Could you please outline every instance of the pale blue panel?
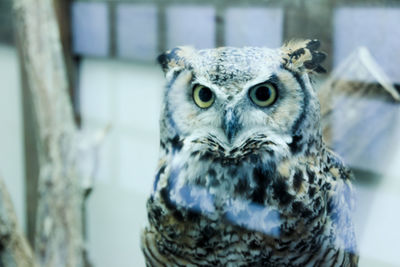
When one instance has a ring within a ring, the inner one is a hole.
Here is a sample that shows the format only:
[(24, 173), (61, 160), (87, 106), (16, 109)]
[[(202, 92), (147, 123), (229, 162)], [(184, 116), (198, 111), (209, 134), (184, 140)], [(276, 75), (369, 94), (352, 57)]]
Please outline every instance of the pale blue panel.
[[(396, 103), (384, 101), (380, 99), (370, 99), (366, 97), (344, 95), (334, 97), (334, 105), (335, 109), (332, 115), (333, 128), (332, 141), (334, 151), (340, 155), (347, 164), (357, 168), (370, 171), (374, 173), (389, 175), (394, 172), (388, 167), (394, 162), (394, 156), (399, 145), (400, 128), (398, 123), (400, 120), (400, 106)], [(375, 87), (376, 90), (384, 90), (383, 88)]]
[(117, 167), (118, 168), (117, 183), (123, 188), (133, 190), (133, 192), (145, 194), (150, 194), (157, 165), (158, 151), (158, 143), (152, 135), (140, 136), (129, 134), (124, 134), (122, 133), (118, 135), (118, 143), (114, 144), (118, 146), (118, 152), (117, 156), (119, 160)]
[(73, 49), (75, 53), (84, 55), (107, 56), (109, 51), (109, 26), (108, 11), (106, 3), (72, 2), (72, 25)]
[[(3, 179), (15, 208), (17, 217), (23, 230), (26, 231), (26, 207), (25, 174), (25, 163), (26, 155), (32, 155), (32, 153), (25, 152), (24, 139), (24, 118), (22, 102), (23, 97), (21, 87), (21, 76), (17, 52), (16, 48), (7, 45), (0, 45), (0, 78), (2, 86), (0, 88), (0, 152), (0, 179)], [(3, 209), (4, 205), (0, 205)]]
[(117, 9), (117, 20), (116, 25), (117, 29), (117, 53), (119, 57), (129, 58), (141, 60), (154, 60), (157, 55), (157, 8), (153, 5), (118, 4)]
[(115, 82), (115, 71), (108, 66), (103, 61), (96, 59), (98, 60), (84, 60), (80, 65), (80, 75), (79, 84), (81, 116), (85, 122), (93, 120), (94, 121), (101, 122), (105, 124), (112, 121), (112, 108), (111, 101), (113, 94), (112, 86)]
[(183, 45), (190, 45), (199, 48), (211, 48), (215, 47), (215, 10), (213, 7), (203, 6), (172, 6), (167, 8), (166, 16), (167, 36), (167, 47), (170, 48)]
[(400, 8), (358, 8), (339, 8), (335, 11), (334, 20), (334, 65), (337, 66), (355, 49), (360, 46), (366, 46), (371, 52), (374, 58), (393, 81), (400, 82), (400, 70), (399, 66), (400, 58)]
[(266, 46), (272, 48), (281, 46), (283, 30), (283, 8), (241, 8), (229, 8), (227, 9), (225, 18), (226, 22), (225, 37), (226, 45), (239, 47), (246, 46)]

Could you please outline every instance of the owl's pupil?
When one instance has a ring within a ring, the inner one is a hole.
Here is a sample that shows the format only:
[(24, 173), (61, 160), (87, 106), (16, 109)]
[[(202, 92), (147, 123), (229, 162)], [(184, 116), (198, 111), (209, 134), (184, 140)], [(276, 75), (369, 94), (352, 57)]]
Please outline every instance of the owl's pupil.
[(199, 97), (201, 101), (206, 102), (210, 101), (212, 98), (212, 94), (211, 90), (205, 87), (203, 87), (199, 92)]
[(270, 98), (271, 94), (269, 88), (268, 88), (264, 86), (260, 86), (256, 91), (255, 93), (256, 97), (259, 101), (266, 101)]

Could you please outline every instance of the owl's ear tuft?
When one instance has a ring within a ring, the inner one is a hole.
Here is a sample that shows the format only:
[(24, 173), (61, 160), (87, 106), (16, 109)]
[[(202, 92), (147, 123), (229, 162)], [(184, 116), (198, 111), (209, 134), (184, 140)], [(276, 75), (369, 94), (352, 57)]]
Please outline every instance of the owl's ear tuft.
[(282, 64), (287, 68), (293, 71), (303, 73), (303, 72), (312, 73), (325, 73), (326, 71), (320, 64), (325, 60), (326, 56), (325, 52), (316, 51), (320, 46), (320, 41), (315, 39), (313, 40), (298, 40), (290, 41), (284, 45), (281, 49), (282, 55)]
[(170, 70), (175, 69), (181, 69), (187, 67), (188, 67), (189, 64), (188, 64), (190, 56), (193, 55), (194, 49), (195, 48), (189, 47), (184, 46), (182, 47), (177, 47), (162, 54), (157, 57), (157, 60), (161, 67), (164, 73), (167, 74)]

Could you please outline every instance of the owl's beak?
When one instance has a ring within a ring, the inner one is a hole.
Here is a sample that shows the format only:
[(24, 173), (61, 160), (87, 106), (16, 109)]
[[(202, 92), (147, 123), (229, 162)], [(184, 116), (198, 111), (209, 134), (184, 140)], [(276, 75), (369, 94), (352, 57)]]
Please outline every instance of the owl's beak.
[(232, 143), (232, 141), (240, 129), (239, 120), (237, 113), (233, 108), (227, 108), (224, 115), (223, 120), (223, 129), (226, 136), (229, 142)]

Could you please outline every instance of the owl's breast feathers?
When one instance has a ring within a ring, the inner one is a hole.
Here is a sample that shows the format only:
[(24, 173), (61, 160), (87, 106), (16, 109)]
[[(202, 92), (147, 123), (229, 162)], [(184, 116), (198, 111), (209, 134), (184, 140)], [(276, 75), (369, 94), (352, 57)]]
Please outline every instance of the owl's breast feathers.
[(277, 161), (273, 149), (267, 150), (270, 144), (246, 143), (240, 150), (228, 153), (216, 144), (210, 144), (211, 149), (202, 151), (185, 151), (181, 144), (174, 157), (182, 153), (191, 153), (186, 163), (177, 166), (171, 159), (160, 166), (153, 193), (147, 204), (150, 226), (143, 231), (142, 244), (147, 262), (152, 266), (245, 266), (249, 265), (264, 266), (337, 266), (357, 266), (357, 261), (354, 232), (350, 217), (353, 201), (349, 170), (329, 151), (323, 149), (321, 156), (285, 157)]

